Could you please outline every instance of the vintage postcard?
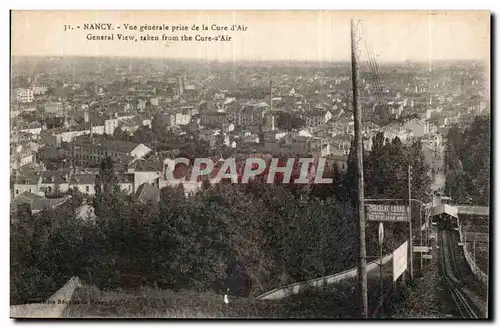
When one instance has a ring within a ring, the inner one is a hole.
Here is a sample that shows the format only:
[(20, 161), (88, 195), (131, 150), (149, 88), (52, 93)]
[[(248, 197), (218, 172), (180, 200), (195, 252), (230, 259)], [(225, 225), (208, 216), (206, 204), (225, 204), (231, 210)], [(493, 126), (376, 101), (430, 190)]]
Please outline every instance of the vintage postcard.
[(11, 11), (10, 154), (10, 318), (225, 318), (479, 319), (490, 319), (489, 294), (491, 126), (490, 79), (490, 11)]

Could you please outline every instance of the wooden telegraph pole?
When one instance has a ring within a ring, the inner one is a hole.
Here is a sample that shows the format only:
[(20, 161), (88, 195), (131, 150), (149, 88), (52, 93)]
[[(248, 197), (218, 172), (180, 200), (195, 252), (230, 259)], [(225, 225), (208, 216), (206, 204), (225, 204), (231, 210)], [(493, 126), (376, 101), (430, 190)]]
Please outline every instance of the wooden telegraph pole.
[(367, 318), (368, 316), (367, 278), (366, 265), (366, 251), (365, 228), (364, 190), (363, 165), (363, 160), (362, 155), (363, 150), (361, 130), (361, 113), (359, 99), (359, 92), (358, 88), (359, 74), (357, 65), (358, 49), (358, 43), (359, 39), (357, 31), (359, 22), (351, 21), (351, 53), (352, 75), (353, 97), (353, 109), (355, 137), (356, 151), (356, 164), (358, 182), (357, 187), (358, 198), (357, 201), (357, 209), (359, 228), (359, 251), (358, 274), (361, 305), (360, 308), (362, 317)]
[(409, 250), (410, 272), (410, 279), (413, 279), (413, 241), (412, 226), (411, 205), (411, 165), (408, 165), (408, 211), (409, 233)]

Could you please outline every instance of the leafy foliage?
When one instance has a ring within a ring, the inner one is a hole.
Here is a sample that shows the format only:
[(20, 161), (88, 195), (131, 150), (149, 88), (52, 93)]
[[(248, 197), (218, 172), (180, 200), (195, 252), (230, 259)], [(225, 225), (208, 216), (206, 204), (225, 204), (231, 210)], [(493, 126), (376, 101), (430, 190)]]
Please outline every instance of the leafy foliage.
[[(12, 271), (16, 273), (11, 285), (13, 303), (25, 302), (41, 291), (53, 291), (71, 276), (77, 275), (104, 290), (145, 286), (174, 290), (185, 289), (201, 291), (230, 289), (232, 293), (240, 295), (255, 295), (282, 285), (335, 273), (355, 266), (357, 254), (357, 232), (355, 206), (355, 171), (351, 154), (347, 173), (341, 173), (336, 165), (332, 172), (333, 183), (325, 189), (309, 190), (280, 183), (268, 184), (264, 175), (246, 184), (223, 183), (212, 185), (207, 181), (195, 195), (186, 199), (183, 188), (167, 187), (162, 189), (159, 207), (130, 202), (119, 190), (111, 158), (104, 159), (95, 180), (96, 194), (92, 201), (97, 217), (95, 223), (75, 221), (74, 208), (80, 204), (81, 195), (73, 191), (74, 200), (65, 211), (43, 211), (35, 219), (26, 213), (18, 213), (12, 224)], [(406, 180), (406, 165), (410, 162), (415, 167), (413, 195), (424, 195), (427, 189), (425, 170), (418, 144), (407, 147), (397, 141), (383, 143), (383, 136), (378, 135), (373, 150), (365, 159), (366, 194), (372, 197), (402, 197), (407, 193)], [(407, 237), (405, 227), (386, 227), (386, 239), (393, 239), (393, 244), (386, 244), (388, 250)], [(367, 225), (368, 255), (379, 255), (376, 240), (376, 225)]]
[(457, 127), (453, 127), (449, 130), (447, 138), (445, 158), (446, 174), (446, 184), (445, 189), (456, 203), (464, 204), (485, 205), (489, 205), (490, 183), (490, 122), (488, 118), (476, 117), (472, 125), (469, 129), (462, 131)]
[(305, 120), (293, 114), (286, 112), (279, 112), (279, 113), (276, 119), (276, 126), (281, 129), (290, 130), (294, 130), (302, 128), (305, 124)]

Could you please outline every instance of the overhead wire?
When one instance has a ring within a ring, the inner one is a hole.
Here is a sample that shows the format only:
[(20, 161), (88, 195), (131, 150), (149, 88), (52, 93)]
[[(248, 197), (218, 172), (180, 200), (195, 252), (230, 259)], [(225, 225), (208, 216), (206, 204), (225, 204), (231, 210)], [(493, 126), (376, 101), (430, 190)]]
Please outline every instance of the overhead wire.
[(364, 27), (361, 24), (360, 31), (363, 37), (362, 38), (365, 45), (366, 50), (368, 58), (368, 62), (369, 70), (371, 74), (373, 80), (374, 86), (374, 91), (377, 104), (380, 105), (387, 115), (388, 117), (391, 115), (390, 112), (389, 107), (385, 99), (384, 95), (382, 91), (382, 85), (380, 76), (380, 72), (376, 61), (372, 45), (366, 35)]

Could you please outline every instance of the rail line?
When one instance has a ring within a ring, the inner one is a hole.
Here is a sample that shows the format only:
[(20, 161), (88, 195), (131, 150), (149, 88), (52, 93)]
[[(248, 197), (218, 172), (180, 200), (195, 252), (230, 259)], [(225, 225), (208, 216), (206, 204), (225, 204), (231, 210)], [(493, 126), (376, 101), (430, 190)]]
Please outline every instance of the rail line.
[(440, 259), (442, 273), (451, 295), (456, 307), (462, 318), (470, 318), (477, 319), (478, 317), (475, 310), (471, 305), (469, 300), (464, 294), (461, 287), (462, 285), (461, 281), (457, 279), (454, 273), (456, 270), (456, 263), (451, 240), (448, 235), (448, 231), (442, 231), (441, 234), (440, 246), (441, 260)]

